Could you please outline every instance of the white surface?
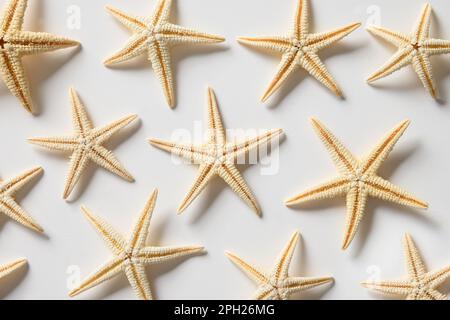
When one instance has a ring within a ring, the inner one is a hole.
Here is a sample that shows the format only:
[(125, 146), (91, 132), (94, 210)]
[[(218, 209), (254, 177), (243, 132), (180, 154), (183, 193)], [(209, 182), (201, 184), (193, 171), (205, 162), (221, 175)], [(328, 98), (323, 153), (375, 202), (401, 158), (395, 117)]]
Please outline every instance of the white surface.
[[(358, 285), (374, 271), (384, 279), (400, 278), (405, 274), (401, 238), (406, 230), (412, 234), (431, 269), (450, 263), (450, 212), (448, 204), (449, 142), (450, 57), (433, 57), (435, 76), (445, 102), (438, 104), (430, 98), (411, 69), (406, 69), (381, 82), (379, 89), (366, 85), (364, 79), (390, 57), (395, 49), (373, 37), (361, 28), (334, 47), (323, 51), (320, 55), (345, 92), (347, 99), (342, 102), (302, 71), (265, 105), (258, 101), (275, 72), (280, 59), (239, 45), (235, 40), (238, 35), (283, 34), (290, 29), (296, 1), (261, 0), (205, 0), (175, 1), (173, 22), (226, 36), (226, 44), (211, 47), (177, 48), (173, 50), (178, 106), (173, 112), (166, 106), (161, 89), (148, 63), (143, 58), (119, 69), (106, 69), (100, 61), (121, 47), (130, 34), (103, 10), (106, 4), (112, 4), (130, 13), (150, 13), (157, 0), (120, 1), (116, 0), (32, 0), (26, 16), (26, 30), (51, 32), (80, 40), (84, 46), (81, 51), (66, 50), (26, 59), (27, 69), (40, 115), (31, 117), (3, 86), (0, 91), (1, 178), (8, 178), (36, 165), (45, 167), (45, 176), (20, 196), (20, 203), (47, 230), (44, 238), (2, 216), (0, 220), (0, 262), (23, 256), (29, 259), (30, 269), (21, 276), (11, 278), (0, 291), (2, 297), (10, 299), (63, 299), (67, 297), (68, 267), (79, 266), (83, 278), (110, 257), (110, 252), (79, 211), (82, 203), (127, 234), (153, 188), (159, 187), (160, 193), (150, 230), (150, 244), (204, 244), (209, 254), (166, 265), (147, 268), (153, 291), (157, 299), (245, 299), (251, 296), (255, 285), (223, 255), (226, 249), (268, 270), (294, 230), (299, 229), (303, 236), (290, 269), (291, 274), (309, 276), (334, 275), (335, 285), (301, 294), (302, 298), (350, 299), (378, 298)], [(173, 165), (169, 154), (150, 147), (145, 140), (150, 137), (169, 139), (177, 129), (194, 130), (194, 121), (204, 121), (206, 85), (216, 90), (227, 128), (284, 128), (288, 137), (279, 148), (280, 161), (278, 174), (263, 176), (259, 166), (250, 167), (243, 172), (263, 209), (263, 219), (258, 219), (244, 203), (217, 179), (181, 217), (176, 215), (176, 209), (193, 181), (197, 167)], [(307, 121), (310, 116), (319, 117), (357, 156), (366, 152), (389, 130), (401, 120), (409, 117), (413, 123), (379, 173), (429, 202), (431, 206), (427, 212), (421, 212), (371, 199), (359, 231), (348, 252), (340, 251), (345, 220), (344, 199), (313, 205), (297, 210), (285, 208), (283, 200), (336, 174), (328, 155)], [(94, 165), (76, 190), (74, 201), (67, 203), (61, 199), (68, 163), (65, 157), (27, 144), (26, 137), (68, 134), (72, 131), (68, 94), (70, 84), (78, 90), (95, 125), (102, 125), (130, 113), (138, 113), (142, 123), (118, 135), (113, 150), (138, 181), (132, 185)], [(324, 31), (356, 21), (366, 22), (370, 16), (366, 10), (375, 4), (380, 10), (381, 24), (409, 33), (423, 5), (422, 1), (401, 0), (351, 1), (314, 0), (311, 5), (312, 31)], [(84, 299), (104, 298), (135, 299), (132, 291), (123, 276), (79, 296)], [(450, 40), (449, 1), (433, 0), (432, 36)], [(81, 30), (66, 27), (69, 15), (66, 11), (72, 4), (81, 8)]]

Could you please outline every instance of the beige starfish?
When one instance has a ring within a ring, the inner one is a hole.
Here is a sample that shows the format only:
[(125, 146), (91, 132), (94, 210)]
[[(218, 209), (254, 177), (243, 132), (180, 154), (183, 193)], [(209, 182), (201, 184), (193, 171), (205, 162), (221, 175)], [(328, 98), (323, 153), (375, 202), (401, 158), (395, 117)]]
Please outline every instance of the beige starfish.
[(174, 107), (175, 103), (173, 79), (170, 55), (170, 45), (181, 44), (217, 43), (222, 42), (226, 39), (220, 36), (208, 34), (173, 24), (169, 22), (170, 9), (172, 0), (159, 0), (153, 15), (149, 18), (140, 17), (132, 15), (129, 15), (110, 6), (107, 7), (108, 11), (131, 31), (133, 35), (124, 47), (104, 62), (108, 66), (129, 60), (145, 53), (151, 62), (153, 69), (157, 76), (161, 84), (166, 97), (167, 102), (170, 107)]
[(322, 124), (317, 119), (312, 119), (311, 121), (317, 133), (329, 152), (337, 168), (339, 173), (338, 177), (326, 183), (298, 195), (286, 202), (288, 206), (299, 204), (313, 200), (319, 200), (329, 198), (333, 198), (337, 196), (346, 195), (347, 201), (347, 222), (343, 245), (343, 249), (347, 249), (355, 235), (360, 222), (364, 215), (365, 207), (367, 200), (369, 196), (396, 203), (407, 206), (425, 209), (429, 206), (424, 202), (407, 193), (407, 192), (378, 176), (377, 171), (381, 165), (409, 125), (411, 121), (405, 121), (391, 131), (373, 150), (369, 155), (360, 160), (353, 156), (335, 136)]
[(416, 25), (413, 30), (412, 34), (405, 34), (393, 31), (382, 27), (374, 26), (368, 28), (368, 31), (380, 37), (398, 47), (397, 51), (391, 59), (368, 79), (368, 83), (372, 83), (393, 73), (411, 64), (424, 86), (434, 98), (438, 98), (438, 92), (433, 79), (430, 56), (450, 53), (450, 41), (430, 38), (430, 24), (432, 9), (431, 4), (426, 4), (423, 9)]
[(152, 299), (152, 295), (146, 275), (145, 265), (159, 263), (176, 258), (192, 255), (203, 251), (203, 247), (195, 246), (171, 247), (154, 247), (145, 245), (148, 234), (148, 229), (157, 197), (157, 189), (152, 194), (145, 206), (131, 235), (130, 239), (127, 241), (105, 221), (94, 215), (87, 209), (83, 207), (82, 209), (87, 218), (106, 242), (114, 254), (113, 258), (101, 267), (84, 281), (80, 286), (69, 293), (71, 297), (75, 296), (110, 279), (122, 272), (125, 273), (133, 289), (139, 298), (147, 300)]
[(75, 134), (71, 136), (43, 138), (35, 138), (29, 139), (29, 142), (51, 150), (66, 151), (72, 152), (69, 171), (63, 195), (64, 200), (68, 198), (90, 160), (130, 182), (135, 181), (129, 172), (122, 166), (113, 153), (102, 146), (114, 134), (137, 118), (137, 115), (130, 115), (105, 126), (97, 128), (93, 128), (91, 121), (89, 120), (85, 109), (74, 89), (70, 89), (70, 95), (72, 107), (72, 115)]
[(262, 98), (263, 102), (267, 100), (273, 93), (279, 89), (289, 76), (301, 68), (304, 69), (312, 76), (332, 91), (338, 96), (342, 97), (343, 95), (341, 90), (318, 56), (318, 51), (340, 40), (352, 32), (359, 27), (362, 23), (355, 23), (327, 32), (313, 34), (309, 33), (309, 23), (308, 0), (298, 0), (298, 4), (293, 29), (289, 35), (283, 36), (239, 37), (238, 41), (244, 44), (271, 50), (282, 54), (282, 60), (278, 68), (277, 74), (268, 87)]
[(221, 177), (231, 188), (238, 195), (258, 214), (261, 212), (258, 204), (253, 194), (240, 173), (236, 167), (236, 162), (240, 157), (277, 137), (283, 132), (282, 129), (272, 130), (265, 133), (255, 138), (249, 139), (238, 143), (234, 142), (232, 143), (227, 141), (225, 132), (214, 92), (210, 87), (208, 90), (208, 101), (209, 139), (204, 145), (196, 145), (177, 143), (156, 139), (151, 139), (150, 143), (154, 146), (200, 165), (197, 178), (178, 210), (180, 214), (190, 205), (212, 179), (216, 176)]
[(258, 284), (258, 288), (254, 296), (255, 300), (287, 300), (292, 294), (324, 284), (334, 281), (332, 277), (309, 278), (301, 277), (289, 277), (288, 272), (295, 247), (298, 241), (300, 234), (295, 232), (278, 259), (271, 273), (267, 274), (261, 271), (257, 268), (250, 265), (237, 256), (231, 253), (226, 253), (230, 260), (238, 266), (242, 270), (253, 280)]
[(407, 265), (408, 276), (408, 280), (390, 281), (373, 281), (363, 282), (362, 285), (367, 288), (386, 294), (406, 297), (407, 300), (446, 300), (447, 296), (439, 292), (437, 288), (450, 278), (450, 265), (434, 272), (427, 272), (420, 254), (413, 241), (412, 237), (407, 233), (404, 238), (404, 246)]
[(14, 198), (14, 194), (27, 184), (33, 179), (44, 171), (41, 167), (37, 167), (26, 172), (16, 177), (6, 181), (0, 181), (0, 212), (5, 214), (19, 223), (31, 229), (41, 233), (44, 231), (42, 227), (37, 224), (31, 216), (30, 216), (19, 206)]
[(25, 259), (20, 259), (13, 262), (2, 265), (0, 265), (0, 280), (4, 278), (27, 264), (27, 260)]
[(17, 97), (25, 108), (32, 113), (33, 107), (29, 86), (25, 74), (22, 62), (22, 57), (26, 55), (33, 55), (79, 45), (78, 42), (46, 33), (38, 32), (22, 31), (25, 13), (28, 1), (26, 0), (10, 0), (0, 19), (0, 73), (6, 85), (13, 95)]

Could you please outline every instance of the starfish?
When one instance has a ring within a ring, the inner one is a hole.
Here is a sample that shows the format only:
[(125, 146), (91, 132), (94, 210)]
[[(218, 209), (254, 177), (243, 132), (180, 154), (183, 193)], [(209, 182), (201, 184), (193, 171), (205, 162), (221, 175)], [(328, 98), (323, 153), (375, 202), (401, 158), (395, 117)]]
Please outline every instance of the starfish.
[(428, 204), (416, 198), (405, 191), (401, 188), (378, 176), (377, 171), (381, 165), (410, 124), (409, 120), (404, 121), (387, 134), (373, 150), (369, 155), (360, 160), (353, 156), (349, 150), (322, 124), (317, 119), (312, 119), (311, 121), (317, 133), (329, 152), (339, 172), (339, 176), (326, 183), (298, 195), (286, 202), (288, 206), (299, 204), (313, 200), (319, 200), (329, 198), (333, 198), (337, 196), (346, 195), (347, 201), (347, 222), (343, 245), (343, 250), (347, 249), (354, 237), (360, 222), (364, 216), (365, 206), (369, 196), (407, 206), (424, 209), (428, 208)]
[(209, 87), (207, 97), (208, 103), (209, 137), (207, 142), (202, 145), (197, 145), (177, 143), (156, 139), (151, 139), (150, 143), (154, 146), (200, 165), (197, 177), (189, 192), (178, 209), (178, 213), (182, 213), (199, 195), (209, 182), (216, 176), (221, 177), (230, 187), (239, 196), (259, 215), (261, 212), (260, 208), (254, 196), (250, 190), (244, 179), (236, 167), (237, 160), (244, 155), (253, 150), (279, 136), (283, 131), (282, 129), (272, 130), (265, 133), (257, 137), (240, 142), (228, 142), (218, 107), (216, 97), (213, 90)]
[(33, 230), (41, 233), (44, 232), (43, 228), (37, 224), (31, 216), (27, 213), (19, 206), (14, 198), (14, 194), (27, 184), (33, 179), (44, 171), (41, 167), (37, 167), (26, 172), (18, 176), (6, 181), (0, 181), (0, 212), (5, 214), (19, 223)]
[(120, 273), (124, 272), (135, 293), (140, 299), (151, 300), (152, 295), (145, 271), (145, 266), (149, 264), (161, 263), (172, 259), (195, 254), (203, 251), (203, 247), (195, 246), (169, 247), (157, 247), (145, 245), (148, 234), (148, 229), (157, 197), (157, 190), (155, 190), (150, 197), (144, 208), (128, 241), (104, 220), (94, 215), (86, 208), (82, 207), (84, 214), (106, 242), (113, 253), (114, 257), (101, 267), (84, 281), (79, 287), (71, 291), (69, 295), (73, 297), (114, 277)]
[(375, 281), (363, 282), (362, 285), (367, 288), (386, 294), (406, 297), (407, 300), (447, 300), (447, 296), (439, 292), (436, 288), (443, 284), (446, 280), (450, 278), (450, 265), (434, 272), (427, 272), (420, 254), (413, 241), (412, 237), (407, 233), (404, 238), (404, 247), (406, 260), (407, 264), (408, 278), (407, 280), (394, 281)]
[(371, 76), (366, 80), (370, 83), (385, 77), (411, 64), (425, 87), (433, 98), (438, 98), (438, 92), (433, 78), (430, 60), (430, 56), (450, 53), (450, 41), (438, 39), (430, 38), (430, 24), (432, 9), (431, 4), (426, 4), (422, 11), (412, 34), (405, 34), (377, 26), (373, 26), (368, 28), (371, 33), (380, 37), (398, 47), (397, 51), (389, 61)]
[(237, 256), (231, 253), (226, 253), (230, 260), (234, 263), (252, 279), (258, 284), (258, 288), (254, 296), (255, 300), (287, 300), (292, 294), (322, 285), (334, 281), (332, 277), (309, 278), (301, 277), (289, 277), (288, 272), (294, 250), (300, 236), (299, 232), (295, 232), (277, 260), (275, 266), (270, 274), (267, 274), (247, 263)]
[(0, 265), (0, 280), (4, 278), (27, 264), (27, 260), (25, 259), (20, 259), (13, 262), (2, 265)]
[(146, 54), (151, 62), (153, 69), (157, 76), (162, 86), (168, 104), (171, 108), (175, 106), (174, 88), (169, 46), (176, 44), (193, 44), (216, 43), (226, 41), (223, 37), (200, 32), (192, 29), (173, 24), (169, 22), (170, 10), (172, 0), (159, 0), (153, 15), (149, 18), (140, 17), (127, 14), (108, 5), (107, 10), (124, 25), (133, 32), (133, 35), (122, 49), (104, 61), (104, 65), (109, 66), (132, 59), (142, 54)]
[(120, 163), (112, 152), (101, 146), (115, 134), (138, 117), (135, 115), (130, 115), (105, 126), (97, 128), (93, 128), (91, 121), (89, 120), (85, 109), (74, 89), (70, 89), (70, 96), (72, 108), (73, 126), (74, 124), (75, 134), (71, 136), (43, 138), (35, 138), (29, 139), (30, 143), (38, 145), (51, 150), (66, 151), (72, 152), (69, 171), (63, 195), (64, 200), (68, 198), (90, 160), (102, 167), (130, 182), (134, 181), (133, 177), (126, 170)]
[(288, 36), (239, 37), (238, 41), (243, 44), (271, 50), (276, 52), (282, 54), (282, 59), (275, 77), (270, 84), (263, 96), (262, 101), (264, 102), (277, 91), (288, 78), (292, 74), (300, 68), (304, 69), (312, 76), (328, 88), (338, 96), (342, 97), (343, 93), (318, 56), (318, 51), (340, 40), (358, 28), (362, 23), (355, 23), (327, 32), (313, 34), (309, 33), (309, 23), (308, 0), (298, 0), (298, 4), (293, 29)]
[(33, 113), (33, 105), (29, 86), (26, 77), (22, 61), (22, 57), (28, 55), (33, 55), (69, 47), (78, 46), (78, 42), (46, 33), (38, 32), (22, 31), (25, 13), (28, 1), (26, 0), (10, 0), (0, 19), (0, 73), (6, 85), (13, 95), (17, 97), (25, 108), (31, 113)]

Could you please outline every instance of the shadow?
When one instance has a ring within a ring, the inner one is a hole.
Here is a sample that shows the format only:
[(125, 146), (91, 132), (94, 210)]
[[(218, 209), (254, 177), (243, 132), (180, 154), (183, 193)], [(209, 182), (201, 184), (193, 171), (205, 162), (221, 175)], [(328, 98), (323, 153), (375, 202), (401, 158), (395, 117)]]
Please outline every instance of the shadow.
[(29, 268), (28, 263), (27, 264), (20, 268), (16, 270), (12, 273), (2, 279), (2, 284), (0, 287), (0, 299), (3, 299), (7, 297), (9, 293), (13, 291), (13, 290), (25, 277), (28, 272)]

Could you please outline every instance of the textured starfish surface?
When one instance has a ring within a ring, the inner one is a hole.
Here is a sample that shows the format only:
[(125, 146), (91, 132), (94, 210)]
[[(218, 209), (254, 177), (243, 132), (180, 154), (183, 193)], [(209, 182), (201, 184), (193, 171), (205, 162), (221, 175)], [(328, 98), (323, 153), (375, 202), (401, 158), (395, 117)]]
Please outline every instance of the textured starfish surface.
[(146, 246), (146, 242), (150, 222), (157, 198), (157, 190), (155, 190), (150, 197), (146, 204), (128, 241), (124, 238), (111, 226), (105, 221), (94, 215), (86, 208), (82, 208), (86, 217), (92, 224), (106, 242), (113, 253), (114, 257), (101, 267), (84, 281), (80, 286), (69, 293), (71, 297), (75, 296), (112, 278), (120, 273), (125, 273), (131, 286), (139, 298), (147, 300), (152, 300), (152, 295), (149, 283), (147, 279), (145, 268), (146, 265), (159, 263), (181, 257), (201, 253), (204, 247), (196, 246), (162, 247)]
[(37, 224), (31, 216), (27, 213), (19, 206), (14, 198), (15, 193), (17, 193), (20, 189), (26, 185), (33, 179), (43, 172), (43, 169), (41, 167), (37, 167), (9, 180), (0, 182), (0, 212), (3, 213), (21, 224), (31, 229), (41, 233), (44, 231), (42, 227)]
[(133, 177), (127, 171), (120, 163), (112, 152), (108, 150), (102, 145), (121, 129), (137, 118), (137, 115), (130, 115), (105, 126), (96, 128), (93, 128), (92, 124), (87, 115), (85, 108), (74, 89), (70, 89), (70, 96), (72, 108), (72, 115), (75, 134), (71, 136), (43, 138), (35, 138), (29, 139), (29, 142), (51, 150), (55, 150), (68, 152), (72, 152), (69, 171), (63, 195), (64, 200), (68, 198), (90, 160), (102, 167), (130, 182), (134, 181)]
[(0, 19), (0, 69), (1, 75), (6, 85), (13, 95), (17, 97), (25, 108), (30, 112), (33, 112), (33, 105), (31, 97), (30, 90), (25, 74), (22, 62), (22, 57), (28, 55), (33, 55), (79, 45), (78, 42), (46, 33), (38, 32), (22, 31), (25, 13), (28, 1), (26, 0), (10, 0)]
[(261, 213), (260, 207), (250, 189), (235, 165), (249, 152), (256, 149), (262, 145), (266, 145), (282, 133), (282, 129), (272, 130), (256, 137), (240, 142), (228, 142), (214, 92), (209, 87), (207, 97), (208, 103), (209, 137), (207, 142), (201, 145), (197, 145), (169, 142), (157, 139), (151, 139), (150, 143), (154, 146), (183, 158), (187, 160), (200, 165), (197, 178), (177, 211), (181, 213), (192, 203), (206, 186), (215, 176), (219, 176), (229, 185), (231, 189), (243, 199), (257, 214)]
[(438, 97), (438, 91), (434, 82), (430, 60), (430, 56), (450, 53), (450, 41), (438, 39), (430, 38), (430, 23), (432, 12), (432, 8), (430, 4), (426, 4), (423, 9), (420, 15), (417, 23), (413, 30), (412, 34), (405, 34), (377, 26), (369, 27), (368, 30), (373, 34), (380, 37), (398, 47), (397, 51), (390, 60), (371, 76), (366, 80), (370, 83), (385, 77), (411, 64), (424, 86), (434, 99)]
[(277, 72), (262, 98), (263, 102), (267, 100), (271, 95), (275, 93), (288, 78), (292, 74), (301, 68), (306, 70), (307, 72), (341, 98), (343, 95), (341, 90), (318, 56), (318, 52), (322, 49), (340, 40), (358, 28), (361, 24), (355, 23), (328, 32), (316, 33), (315, 34), (309, 33), (309, 25), (308, 0), (298, 0), (298, 5), (295, 16), (293, 28), (289, 35), (283, 36), (239, 37), (238, 41), (243, 44), (271, 50), (282, 54), (282, 59)]
[(104, 63), (108, 66), (129, 60), (143, 54), (146, 54), (162, 86), (168, 104), (171, 108), (175, 106), (174, 88), (170, 54), (170, 45), (217, 43), (222, 42), (226, 39), (220, 36), (205, 33), (173, 24), (169, 22), (170, 10), (172, 0), (159, 0), (153, 13), (150, 18), (146, 18), (127, 14), (110, 6), (106, 7), (108, 11), (131, 31), (133, 35), (122, 49), (110, 57), (106, 59)]
[(377, 171), (386, 158), (409, 125), (410, 121), (404, 121), (387, 134), (373, 150), (365, 157), (361, 160), (357, 159), (327, 128), (316, 119), (312, 119), (311, 121), (317, 133), (329, 152), (339, 172), (339, 176), (336, 178), (315, 188), (306, 191), (285, 202), (288, 206), (295, 205), (314, 200), (319, 200), (329, 198), (333, 198), (337, 196), (346, 195), (347, 207), (347, 223), (344, 236), (343, 249), (347, 249), (354, 237), (360, 222), (364, 216), (366, 203), (369, 196), (407, 206), (424, 209), (428, 207), (427, 203), (420, 200), (411, 195), (399, 187), (385, 180), (377, 175)]
[(317, 277), (313, 278), (309, 277), (290, 277), (288, 272), (292, 257), (297, 243), (300, 236), (298, 232), (295, 232), (277, 260), (275, 265), (271, 273), (267, 274), (247, 263), (237, 256), (231, 253), (226, 253), (230, 260), (238, 266), (242, 270), (253, 280), (258, 284), (258, 288), (253, 297), (257, 300), (287, 300), (292, 294), (324, 284), (334, 281), (333, 277)]
[(434, 272), (427, 272), (420, 254), (413, 241), (410, 235), (406, 234), (404, 238), (404, 246), (408, 275), (407, 280), (393, 281), (375, 281), (363, 282), (362, 285), (367, 288), (386, 294), (391, 295), (402, 296), (409, 300), (446, 300), (447, 296), (439, 292), (437, 288), (450, 278), (450, 265)]
[(15, 271), (24, 266), (27, 264), (27, 260), (25, 259), (20, 259), (13, 262), (2, 265), (0, 265), (0, 280), (6, 277), (11, 274)]

